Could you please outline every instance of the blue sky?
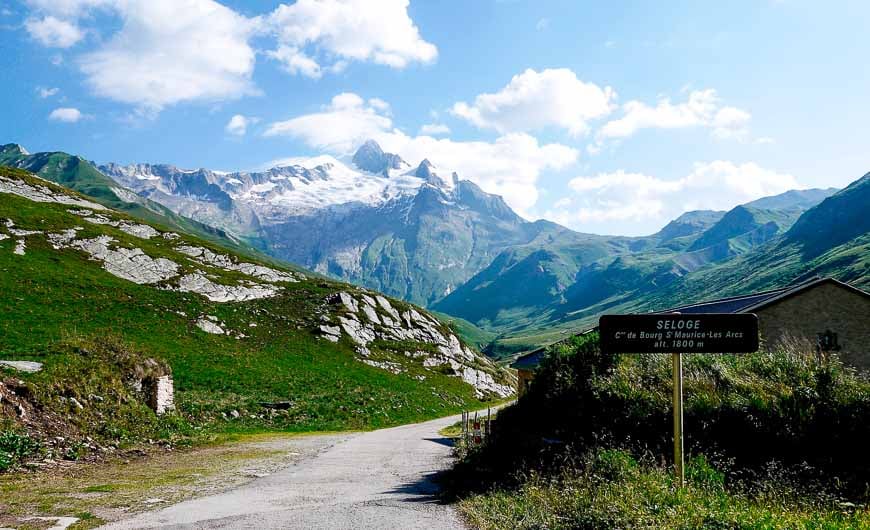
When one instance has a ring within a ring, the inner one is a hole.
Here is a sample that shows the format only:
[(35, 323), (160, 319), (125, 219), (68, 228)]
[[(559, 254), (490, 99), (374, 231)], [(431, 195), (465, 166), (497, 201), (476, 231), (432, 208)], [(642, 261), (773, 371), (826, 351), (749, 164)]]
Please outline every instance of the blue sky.
[(101, 162), (161, 162), (225, 170), (261, 168), (290, 157), (328, 153), (343, 156), (369, 136), (416, 164), (426, 156), (443, 171), (454, 171), (504, 198), (528, 219), (544, 217), (588, 233), (649, 234), (683, 211), (702, 208), (727, 209), (741, 202), (793, 188), (844, 186), (869, 170), (870, 78), (870, 45), (865, 37), (869, 3), (756, 0), (728, 2), (605, 2), (505, 0), (424, 1), (386, 0), (302, 0), (298, 2), (183, 0), (0, 0), (0, 111), (0, 142), (19, 142), (31, 151), (62, 150)]

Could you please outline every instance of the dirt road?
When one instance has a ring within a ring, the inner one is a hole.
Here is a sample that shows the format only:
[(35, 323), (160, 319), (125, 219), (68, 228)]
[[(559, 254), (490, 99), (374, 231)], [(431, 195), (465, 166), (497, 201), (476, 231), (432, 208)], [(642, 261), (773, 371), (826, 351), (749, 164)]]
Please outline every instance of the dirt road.
[[(231, 491), (186, 501), (154, 512), (148, 512), (102, 527), (112, 529), (151, 528), (370, 529), (460, 529), (465, 527), (452, 507), (440, 504), (436, 498), (437, 486), (431, 479), (449, 464), (451, 449), (449, 441), (438, 434), (439, 430), (458, 421), (458, 416), (366, 433), (324, 437), (323, 448), (293, 465)], [(317, 440), (307, 439), (308, 445)]]

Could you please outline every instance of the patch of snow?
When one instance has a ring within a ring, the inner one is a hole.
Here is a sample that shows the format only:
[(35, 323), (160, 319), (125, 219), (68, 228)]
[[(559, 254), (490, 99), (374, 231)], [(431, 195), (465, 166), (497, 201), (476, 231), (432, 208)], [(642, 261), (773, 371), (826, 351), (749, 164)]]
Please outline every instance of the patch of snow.
[(388, 176), (363, 172), (344, 164), (329, 155), (310, 158), (298, 158), (285, 161), (287, 165), (274, 169), (283, 172), (279, 177), (272, 176), (268, 183), (255, 184), (245, 189), (224, 190), (235, 200), (261, 205), (265, 201), (268, 205), (286, 214), (296, 215), (335, 205), (355, 203), (378, 205), (400, 196), (415, 193), (425, 181), (412, 175), (395, 172)]
[(278, 185), (273, 182), (268, 182), (266, 183), (258, 184), (251, 187), (249, 192), (259, 194), (266, 193), (274, 189)]
[(26, 244), (24, 239), (20, 239), (16, 241), (16, 246), (14, 250), (13, 249), (14, 254), (19, 255), (25, 255)]

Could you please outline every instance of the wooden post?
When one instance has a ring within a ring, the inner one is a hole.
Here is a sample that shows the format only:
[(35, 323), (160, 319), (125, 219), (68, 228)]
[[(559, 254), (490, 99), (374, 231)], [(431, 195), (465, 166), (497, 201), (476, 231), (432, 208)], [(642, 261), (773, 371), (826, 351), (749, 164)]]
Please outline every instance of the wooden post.
[(680, 488), (684, 487), (685, 479), (685, 465), (683, 441), (683, 384), (682, 361), (681, 354), (677, 353), (672, 353), (673, 387), (673, 407), (674, 455), (675, 477)]

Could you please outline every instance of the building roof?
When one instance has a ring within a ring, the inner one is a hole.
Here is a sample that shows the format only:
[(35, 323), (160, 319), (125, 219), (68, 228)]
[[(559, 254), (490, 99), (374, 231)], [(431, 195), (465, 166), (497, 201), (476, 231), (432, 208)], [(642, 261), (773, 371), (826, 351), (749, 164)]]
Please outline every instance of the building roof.
[(730, 297), (677, 307), (655, 312), (656, 313), (673, 313), (677, 312), (688, 314), (717, 313), (746, 313), (760, 309), (778, 302), (783, 299), (823, 284), (832, 284), (868, 297), (870, 294), (856, 287), (829, 277), (825, 278), (816, 277), (806, 281), (782, 288), (739, 296)]
[[(681, 306), (655, 312), (652, 314), (671, 313), (696, 314), (719, 313), (747, 313), (756, 311), (792, 296), (823, 284), (832, 284), (870, 298), (870, 294), (858, 288), (830, 277), (824, 278), (816, 277), (803, 282), (777, 289), (719, 299)], [(510, 367), (520, 369), (533, 369), (538, 366), (546, 352), (547, 347), (542, 347), (518, 358)], [(579, 333), (585, 334), (598, 328), (596, 327)]]
[(542, 347), (520, 357), (511, 364), (510, 367), (521, 370), (532, 370), (539, 365), (547, 351), (547, 347)]

